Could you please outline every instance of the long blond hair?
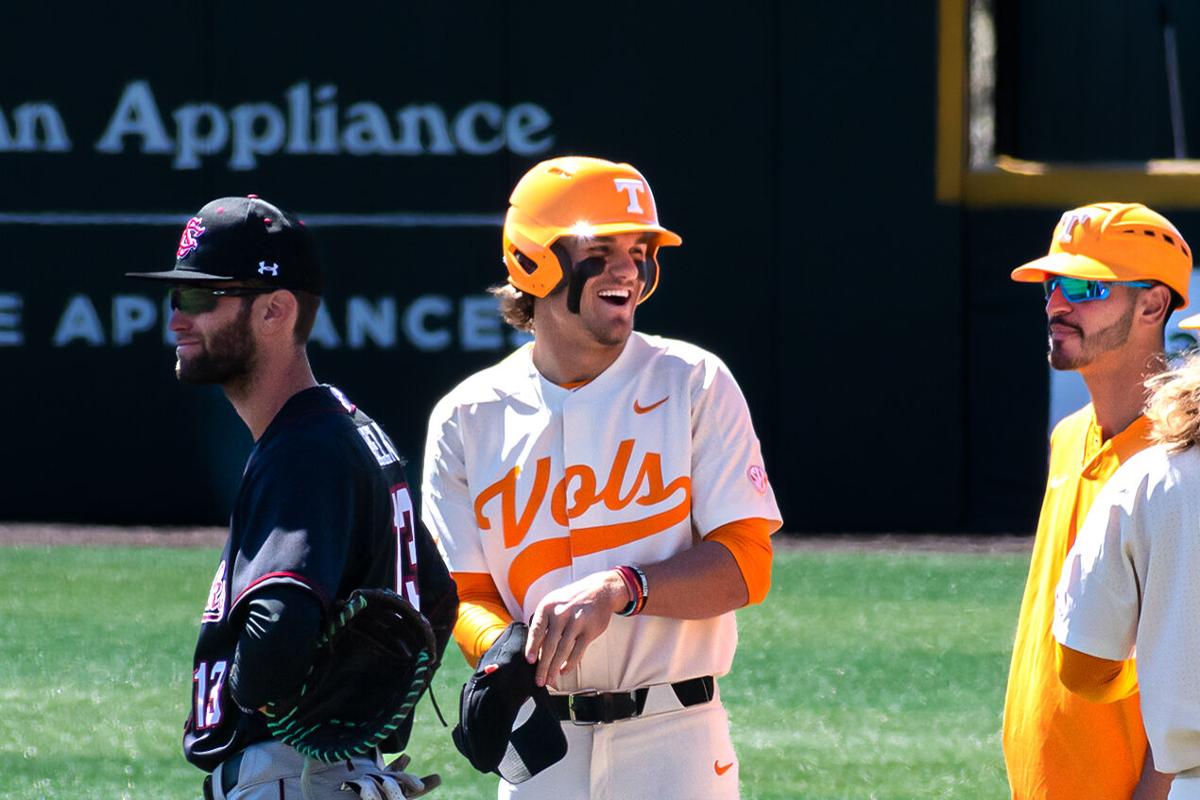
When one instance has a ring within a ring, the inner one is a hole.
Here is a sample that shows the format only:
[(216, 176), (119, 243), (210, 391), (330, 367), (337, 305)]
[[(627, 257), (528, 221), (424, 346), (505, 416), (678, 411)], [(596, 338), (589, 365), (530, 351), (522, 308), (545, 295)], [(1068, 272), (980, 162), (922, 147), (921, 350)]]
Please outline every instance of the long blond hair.
[(1152, 425), (1151, 438), (1156, 444), (1164, 444), (1172, 451), (1182, 451), (1195, 444), (1200, 444), (1200, 351), (1192, 351), (1174, 368), (1149, 378), (1145, 385), (1150, 391), (1145, 413)]
[(533, 331), (534, 305), (534, 297), (518, 290), (509, 284), (503, 284), (491, 287), (488, 291), (498, 300), (501, 315), (504, 321), (519, 331), (530, 333)]

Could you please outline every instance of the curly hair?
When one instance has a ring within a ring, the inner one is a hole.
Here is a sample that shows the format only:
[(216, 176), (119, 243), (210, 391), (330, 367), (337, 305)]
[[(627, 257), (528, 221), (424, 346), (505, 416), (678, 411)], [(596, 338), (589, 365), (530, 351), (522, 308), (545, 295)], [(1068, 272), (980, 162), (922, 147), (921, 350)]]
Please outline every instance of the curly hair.
[(1166, 445), (1170, 451), (1178, 452), (1200, 442), (1200, 352), (1190, 351), (1176, 367), (1149, 378), (1145, 384), (1150, 393), (1146, 408), (1146, 415), (1151, 423), (1151, 439), (1157, 444)]
[(533, 331), (534, 309), (534, 297), (519, 290), (508, 284), (501, 284), (490, 288), (488, 292), (497, 298), (501, 315), (504, 321), (519, 331), (528, 333)]

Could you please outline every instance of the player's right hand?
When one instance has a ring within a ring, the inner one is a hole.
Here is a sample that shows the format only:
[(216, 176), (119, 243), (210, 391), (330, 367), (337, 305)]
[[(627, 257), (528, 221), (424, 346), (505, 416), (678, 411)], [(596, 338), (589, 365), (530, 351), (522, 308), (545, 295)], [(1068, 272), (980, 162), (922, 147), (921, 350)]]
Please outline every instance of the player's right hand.
[(629, 603), (627, 585), (616, 570), (606, 570), (585, 577), (548, 593), (537, 606), (530, 621), (525, 653), (528, 662), (537, 664), (535, 681), (538, 686), (555, 686), (558, 676), (569, 672), (578, 666), (587, 647), (606, 630), (613, 615)]

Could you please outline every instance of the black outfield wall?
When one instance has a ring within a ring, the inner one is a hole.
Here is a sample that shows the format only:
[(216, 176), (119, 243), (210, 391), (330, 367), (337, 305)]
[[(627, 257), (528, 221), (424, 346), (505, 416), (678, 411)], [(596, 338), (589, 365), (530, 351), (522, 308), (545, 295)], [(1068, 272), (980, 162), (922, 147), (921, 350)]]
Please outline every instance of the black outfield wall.
[(651, 179), (664, 223), (682, 234), (685, 246), (664, 253), (661, 290), (638, 311), (640, 329), (695, 341), (728, 361), (748, 398), (790, 531), (1026, 531), (1032, 528), (1045, 468), (1046, 382), (1038, 292), (1006, 282), (1012, 265), (1043, 250), (1057, 212), (968, 212), (934, 202), (936, 4), (757, 2), (735, 4), (608, 2), (601, 21), (583, 6), (542, 2), (423, 4), (365, 2), (336, 12), (327, 4), (278, 6), (225, 2), (4, 9), (0, 38), (0, 308), (4, 469), (0, 518), (132, 523), (221, 523), (227, 516), (250, 437), (218, 391), (176, 385), (161, 295), (120, 275), (170, 265), (183, 221), (212, 196), (253, 192), (302, 214), (317, 235), (329, 273), (327, 302), (310, 350), (318, 378), (338, 385), (388, 429), (418, 474), (426, 417), (435, 400), (465, 375), (498, 359), (514, 345), (484, 290), (501, 279), (499, 224), (512, 183), (535, 161), (573, 152), (631, 161)]

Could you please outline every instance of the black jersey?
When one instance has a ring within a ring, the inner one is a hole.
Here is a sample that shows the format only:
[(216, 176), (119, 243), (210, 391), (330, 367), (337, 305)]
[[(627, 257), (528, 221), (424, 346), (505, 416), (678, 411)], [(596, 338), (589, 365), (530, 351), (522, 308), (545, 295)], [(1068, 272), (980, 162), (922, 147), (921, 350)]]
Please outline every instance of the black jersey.
[[(300, 392), (289, 399), (256, 443), (247, 463), (232, 513), (229, 536), (204, 609), (194, 658), (191, 709), (185, 726), (184, 749), (188, 761), (207, 771), (250, 744), (270, 737), (262, 714), (248, 714), (235, 704), (225, 683), (243, 627), (249, 597), (259, 588), (282, 585), (302, 586), (326, 608), (361, 587), (391, 588), (409, 600), (428, 617), (438, 637), (439, 654), (445, 646), (456, 616), (457, 600), (453, 584), (427, 531), (415, 514), (400, 455), (382, 429), (333, 387), (319, 386)], [(296, 653), (280, 653), (281, 660), (305, 657)], [(399, 741), (389, 750), (399, 750), (406, 742)]]

